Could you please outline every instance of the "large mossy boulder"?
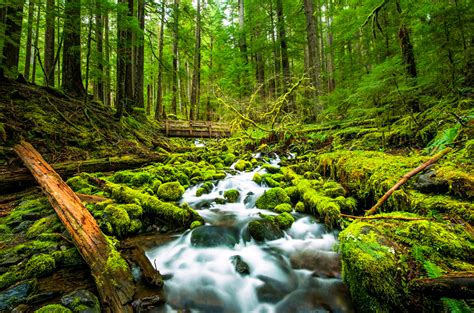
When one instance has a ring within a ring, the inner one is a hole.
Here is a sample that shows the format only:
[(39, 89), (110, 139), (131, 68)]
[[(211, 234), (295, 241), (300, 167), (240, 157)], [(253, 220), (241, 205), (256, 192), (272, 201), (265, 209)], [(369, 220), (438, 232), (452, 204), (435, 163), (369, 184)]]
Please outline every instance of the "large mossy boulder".
[[(474, 254), (474, 244), (472, 236), (460, 225), (429, 220), (409, 213), (394, 212), (387, 214), (379, 214), (380, 219), (354, 221), (339, 234), (340, 248), (342, 263), (343, 279), (348, 286), (354, 302), (359, 311), (368, 312), (431, 311), (435, 306), (435, 300), (418, 296), (409, 290), (414, 279), (429, 277), (434, 278), (445, 273), (459, 271), (473, 271), (474, 267), (471, 263), (471, 259)], [(408, 221), (399, 219), (399, 217), (416, 219)]]
[(56, 267), (55, 259), (51, 255), (47, 254), (37, 254), (32, 257), (27, 263), (24, 270), (24, 278), (37, 277), (44, 277), (52, 274)]
[(161, 199), (165, 201), (177, 201), (181, 198), (185, 191), (184, 187), (177, 181), (173, 182), (170, 182), (162, 184), (158, 187), (157, 194), (157, 196)]
[(256, 207), (260, 209), (269, 210), (274, 210), (277, 205), (285, 203), (290, 204), (291, 204), (291, 202), (290, 198), (287, 194), (283, 188), (278, 187), (267, 190), (262, 196), (261, 195), (258, 199), (256, 203)]
[(276, 223), (273, 222), (266, 219), (261, 219), (252, 221), (248, 225), (248, 231), (251, 237), (258, 241), (263, 241), (267, 240), (269, 241), (278, 239), (283, 237), (284, 235), (283, 231), (279, 227)]
[(234, 167), (236, 171), (242, 171), (251, 170), (252, 168), (252, 163), (248, 161), (244, 160), (238, 160)]
[(87, 290), (77, 290), (73, 292), (63, 296), (61, 299), (61, 304), (70, 309), (74, 312), (93, 313), (101, 313), (100, 307), (99, 300), (94, 294)]
[(238, 201), (240, 194), (240, 192), (236, 189), (229, 189), (224, 192), (224, 198), (230, 203), (234, 203)]

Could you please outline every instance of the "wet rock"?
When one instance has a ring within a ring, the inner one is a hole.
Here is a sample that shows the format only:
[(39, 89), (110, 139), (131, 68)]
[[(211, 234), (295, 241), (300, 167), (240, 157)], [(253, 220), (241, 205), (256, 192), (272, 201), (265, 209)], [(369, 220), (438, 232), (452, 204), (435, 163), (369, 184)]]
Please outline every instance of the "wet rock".
[(0, 292), (0, 311), (7, 311), (13, 309), (17, 304), (26, 302), (27, 297), (31, 294), (34, 289), (36, 284), (36, 280), (30, 280), (21, 283), (6, 290)]
[(261, 276), (256, 277), (265, 283), (257, 288), (257, 295), (260, 302), (264, 302), (275, 303), (284, 298), (286, 294), (290, 293), (293, 290), (294, 286), (287, 282), (283, 282), (267, 276), (259, 275)]
[(34, 295), (28, 298), (27, 301), (28, 304), (35, 304), (44, 302), (49, 300), (59, 295), (59, 293), (58, 292), (50, 291), (48, 292), (44, 292), (37, 294)]
[(42, 214), (41, 213), (33, 212), (27, 212), (29, 213), (24, 213), (22, 216), (22, 220), (27, 221), (35, 221), (41, 218), (42, 216)]
[(414, 184), (415, 189), (425, 193), (432, 193), (441, 194), (445, 193), (449, 191), (449, 182), (438, 177), (437, 177), (435, 169), (429, 169), (423, 173), (418, 175)]
[(248, 192), (245, 197), (244, 200), (244, 204), (247, 205), (253, 201), (254, 202), (256, 201), (253, 196), (256, 195), (252, 192)]
[(238, 198), (239, 200), (240, 192), (236, 189), (229, 189), (224, 192), (224, 197), (228, 202), (232, 203), (237, 202)]
[(21, 304), (19, 305), (12, 310), (11, 313), (16, 313), (31, 312), (31, 308), (27, 305), (25, 304)]
[(339, 278), (341, 277), (341, 264), (340, 255), (335, 252), (329, 251), (325, 251), (309, 249), (306, 249), (302, 251), (298, 251), (291, 255), (290, 260), (293, 268), (298, 269), (306, 269), (312, 271), (313, 275), (321, 277), (330, 278), (334, 277)]
[(133, 301), (132, 306), (135, 312), (141, 313), (142, 312), (152, 312), (159, 307), (164, 306), (162, 305), (166, 302), (159, 296), (150, 296)]
[(24, 259), (21, 255), (13, 254), (9, 254), (5, 256), (4, 256), (2, 261), (0, 263), (0, 267), (8, 267), (17, 264)]
[(255, 220), (250, 222), (248, 226), (248, 231), (251, 237), (258, 241), (273, 240), (278, 239), (284, 236), (283, 231), (275, 224), (265, 219)]
[(200, 286), (202, 287), (191, 290), (186, 290), (175, 293), (170, 293), (167, 297), (167, 301), (173, 308), (183, 312), (197, 311), (202, 312), (227, 312), (231, 313), (236, 311), (233, 307), (227, 304), (222, 298), (219, 290), (208, 286)]
[(245, 262), (242, 260), (241, 256), (237, 255), (231, 257), (231, 261), (235, 268), (236, 272), (237, 272), (242, 275), (246, 275), (250, 274), (250, 272), (249, 265)]
[(94, 294), (87, 290), (77, 290), (73, 292), (66, 295), (61, 298), (61, 304), (69, 308), (75, 312), (88, 313), (100, 313), (100, 307), (98, 299)]
[(196, 229), (192, 232), (191, 237), (191, 242), (193, 246), (202, 247), (209, 247), (226, 246), (233, 247), (239, 241), (238, 237), (238, 233), (235, 229), (226, 227), (216, 226), (204, 226)]

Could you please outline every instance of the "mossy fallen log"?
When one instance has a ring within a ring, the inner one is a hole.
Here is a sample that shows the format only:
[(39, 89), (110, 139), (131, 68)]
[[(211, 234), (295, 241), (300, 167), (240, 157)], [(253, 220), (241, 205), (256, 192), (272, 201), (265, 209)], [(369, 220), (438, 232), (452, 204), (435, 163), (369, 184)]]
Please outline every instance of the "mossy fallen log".
[(412, 282), (410, 288), (413, 291), (434, 297), (446, 297), (458, 299), (470, 299), (474, 298), (474, 272), (460, 272), (442, 276), (435, 278), (431, 278), (417, 279)]
[(31, 144), (23, 141), (13, 148), (33, 175), (43, 190), (61, 221), (69, 233), (83, 258), (90, 268), (98, 289), (102, 304), (102, 309), (106, 312), (131, 312), (130, 303), (135, 291), (135, 287), (129, 266), (112, 244), (103, 234), (94, 218), (84, 206), (78, 197), (34, 148)]
[[(51, 165), (54, 170), (60, 175), (63, 180), (81, 172), (109, 172), (122, 170), (140, 167), (150, 163), (163, 161), (167, 158), (165, 155), (152, 155), (146, 158), (131, 155), (125, 156), (105, 158), (84, 160), (82, 161), (73, 161), (54, 164)], [(16, 191), (35, 184), (34, 179), (30, 172), (27, 168), (20, 168), (12, 170), (10, 167), (3, 166), (5, 167), (0, 167), (0, 194)]]

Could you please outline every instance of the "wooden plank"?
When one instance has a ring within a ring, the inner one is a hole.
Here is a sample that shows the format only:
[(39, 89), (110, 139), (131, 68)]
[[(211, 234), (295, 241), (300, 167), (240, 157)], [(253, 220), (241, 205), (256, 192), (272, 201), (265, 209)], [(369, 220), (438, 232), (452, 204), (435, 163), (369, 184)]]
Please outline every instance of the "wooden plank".
[(14, 150), (34, 176), (48, 198), (59, 218), (71, 236), (82, 257), (89, 266), (96, 283), (102, 305), (102, 309), (106, 312), (131, 312), (131, 302), (135, 289), (132, 276), (129, 267), (121, 265), (120, 261), (125, 262), (117, 253), (111, 249), (105, 237), (94, 219), (78, 197), (34, 148), (31, 144), (24, 141), (14, 146)]
[(199, 137), (204, 138), (210, 138), (227, 137), (231, 135), (230, 129), (227, 124), (221, 122), (203, 121), (185, 121), (165, 120), (165, 132), (167, 136), (172, 137), (180, 137), (195, 138)]

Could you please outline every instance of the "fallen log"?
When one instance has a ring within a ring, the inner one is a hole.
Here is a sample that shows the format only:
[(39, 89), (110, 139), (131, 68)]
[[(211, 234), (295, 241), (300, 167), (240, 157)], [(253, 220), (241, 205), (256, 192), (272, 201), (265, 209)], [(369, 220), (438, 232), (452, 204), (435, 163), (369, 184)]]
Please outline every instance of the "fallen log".
[[(72, 161), (54, 164), (50, 165), (64, 180), (81, 172), (109, 172), (135, 168), (155, 162), (162, 162), (166, 160), (166, 155), (153, 155), (147, 158), (143, 158), (131, 155), (129, 156), (113, 157), (108, 158), (92, 159), (80, 161)], [(0, 194), (16, 191), (34, 185), (35, 181), (29, 170), (26, 168), (19, 168), (15, 170), (11, 170), (11, 168), (3, 166), (4, 167), (0, 167)]]
[(102, 309), (106, 312), (131, 312), (130, 303), (133, 297), (135, 288), (129, 267), (112, 245), (108, 241), (101, 231), (95, 220), (76, 195), (34, 148), (31, 144), (24, 141), (14, 146), (14, 150), (31, 172), (43, 190), (62, 223), (71, 236), (75, 245), (85, 261), (89, 266), (96, 283), (102, 305)]
[(384, 194), (372, 208), (366, 211), (366, 216), (375, 214), (378, 208), (390, 197), (392, 193), (405, 183), (413, 176), (420, 172), (426, 168), (430, 165), (435, 163), (441, 158), (452, 150), (451, 148), (446, 148), (431, 158), (431, 159), (404, 175), (402, 177), (393, 187)]
[(437, 297), (446, 297), (460, 299), (470, 299), (474, 298), (474, 272), (459, 272), (461, 273), (450, 274), (435, 278), (431, 278), (417, 279), (411, 282), (410, 289), (428, 296)]

